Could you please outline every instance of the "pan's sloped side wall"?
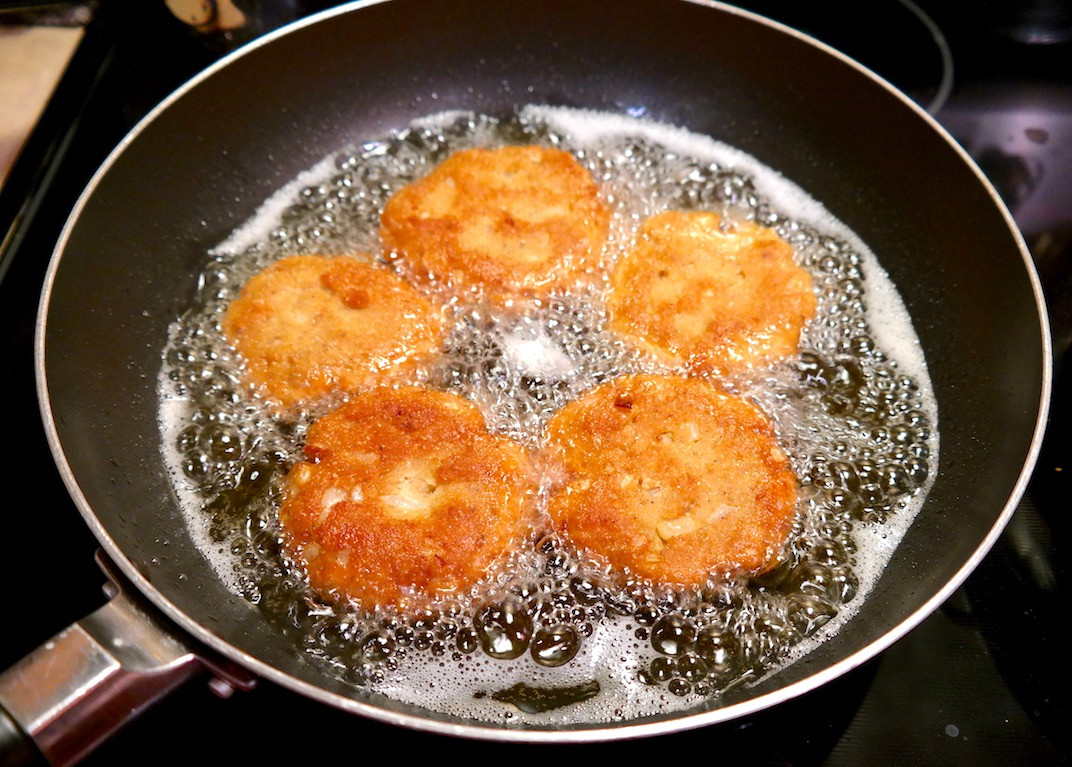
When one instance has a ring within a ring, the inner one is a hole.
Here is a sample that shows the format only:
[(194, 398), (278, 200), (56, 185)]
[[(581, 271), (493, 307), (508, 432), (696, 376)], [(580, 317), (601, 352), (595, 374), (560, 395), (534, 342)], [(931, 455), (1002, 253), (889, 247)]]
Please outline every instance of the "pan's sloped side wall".
[(226, 592), (188, 539), (160, 455), (155, 385), (168, 325), (187, 305), (208, 252), (277, 189), (336, 149), (402, 127), (415, 116), (453, 108), (502, 113), (521, 103), (541, 103), (636, 113), (710, 135), (756, 156), (819, 199), (874, 250), (901, 290), (923, 342), (940, 407), (941, 465), (930, 500), (859, 619), (843, 634), (766, 687), (803, 678), (879, 639), (919, 608), (959, 571), (997, 521), (1019, 477), (1038, 419), (1046, 359), (1033, 284), (1010, 226), (973, 171), (921, 115), (866, 75), (801, 39), (731, 11), (678, 0), (517, 0), (394, 0), (323, 19), (245, 52), (194, 85), (139, 130), (88, 196), (62, 251), (47, 311), (44, 370), (56, 432), (88, 518), (108, 550), (169, 614), (219, 648), (236, 647), (263, 673), (273, 668), (329, 692), (340, 687), (310, 667), (263, 623), (250, 605)]

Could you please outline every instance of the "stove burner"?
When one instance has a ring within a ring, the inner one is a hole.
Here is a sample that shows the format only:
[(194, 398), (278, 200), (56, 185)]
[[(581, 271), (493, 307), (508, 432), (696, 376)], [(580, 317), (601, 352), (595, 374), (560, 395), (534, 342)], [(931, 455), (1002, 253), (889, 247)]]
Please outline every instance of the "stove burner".
[(850, 0), (823, 0), (806, 3), (787, 3), (776, 0), (746, 0), (740, 5), (800, 30), (839, 50), (887, 80), (930, 113), (937, 114), (948, 98), (954, 85), (954, 59), (944, 33), (928, 12), (910, 0), (883, 0), (879, 2), (861, 3)]

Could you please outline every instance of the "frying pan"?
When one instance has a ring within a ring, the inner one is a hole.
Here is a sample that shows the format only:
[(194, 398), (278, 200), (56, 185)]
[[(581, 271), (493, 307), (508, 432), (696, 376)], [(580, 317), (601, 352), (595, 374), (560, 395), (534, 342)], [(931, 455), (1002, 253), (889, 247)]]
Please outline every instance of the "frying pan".
[[(728, 720), (787, 700), (832, 680), (882, 651), (940, 605), (983, 557), (1009, 519), (1035, 461), (1049, 400), (1051, 351), (1040, 287), (1022, 240), (991, 187), (953, 141), (914, 104), (860, 67), (800, 34), (723, 5), (683, 0), (511, 0), (394, 0), (353, 4), (300, 22), (225, 59), (182, 88), (142, 122), (110, 157), (83, 194), (58, 243), (43, 294), (37, 338), (39, 392), (49, 440), (67, 487), (126, 591), (3, 677), (0, 696), (11, 716), (0, 716), (9, 751), (33, 755), (18, 730), (31, 730), (45, 754), (58, 761), (75, 758), (112, 725), (84, 713), (105, 711), (105, 705), (34, 707), (23, 691), (44, 687), (31, 673), (59, 645), (112, 656), (109, 674), (122, 709), (126, 714), (185, 678), (191, 665), (206, 665), (234, 685), (259, 676), (327, 704), (395, 725), (489, 740), (592, 741), (661, 734)], [(335, 150), (404, 126), (415, 116), (454, 108), (501, 115), (522, 102), (637, 113), (710, 136), (747, 152), (809, 192), (871, 247), (899, 289), (923, 345), (939, 408), (941, 463), (927, 502), (854, 620), (810, 655), (760, 683), (681, 713), (604, 725), (508, 728), (468, 721), (356, 692), (307, 661), (246, 602), (222, 585), (189, 537), (160, 453), (155, 381), (169, 324), (190, 304), (206, 254), (278, 188)]]

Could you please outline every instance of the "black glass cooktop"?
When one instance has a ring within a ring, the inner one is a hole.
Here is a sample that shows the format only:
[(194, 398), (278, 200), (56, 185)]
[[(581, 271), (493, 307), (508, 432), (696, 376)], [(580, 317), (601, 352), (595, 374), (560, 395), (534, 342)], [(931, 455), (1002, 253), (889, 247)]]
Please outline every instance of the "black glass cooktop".
[[(1068, 675), (1069, 658), (1061, 614), (1069, 603), (1068, 538), (1070, 383), (1065, 357), (1072, 331), (1072, 13), (1058, 2), (909, 3), (892, 0), (871, 3), (818, 0), (809, 3), (749, 2), (743, 5), (818, 37), (872, 67), (932, 112), (977, 161), (1008, 203), (1032, 250), (1050, 307), (1056, 364), (1055, 394), (1049, 431), (1033, 481), (1010, 526), (976, 572), (933, 616), (879, 657), (809, 695), (735, 722), (637, 742), (546, 748), (477, 743), (402, 731), (336, 711), (261, 681), (254, 690), (221, 700), (201, 681), (188, 685), (150, 710), (87, 759), (86, 765), (283, 763), (299, 757), (326, 763), (363, 759), (370, 744), (385, 746), (391, 760), (438, 754), (477, 759), (635, 757), (745, 761), (749, 764), (1058, 764), (1072, 761)], [(163, 2), (118, 1), (96, 4), (84, 42), (0, 196), (0, 359), (5, 360), (0, 392), (8, 428), (2, 452), (8, 489), (2, 535), (7, 586), (0, 593), (0, 666), (6, 667), (57, 631), (102, 604), (102, 577), (93, 560), (96, 546), (55, 472), (40, 423), (33, 378), (32, 341), (38, 294), (56, 238), (83, 185), (128, 129), (168, 93), (234, 45), (237, 37), (195, 31), (170, 15)], [(274, 3), (272, 15), (261, 13), (262, 29), (328, 4), (295, 1)]]

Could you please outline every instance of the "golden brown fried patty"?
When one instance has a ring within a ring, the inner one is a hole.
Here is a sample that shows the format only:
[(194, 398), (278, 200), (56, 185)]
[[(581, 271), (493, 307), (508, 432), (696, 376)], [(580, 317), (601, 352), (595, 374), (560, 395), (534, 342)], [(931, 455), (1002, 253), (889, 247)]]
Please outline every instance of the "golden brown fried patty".
[(439, 349), (444, 331), (439, 309), (389, 270), (350, 258), (306, 255), (283, 258), (249, 280), (229, 308), (223, 321), (224, 334), (245, 360), (247, 380), (285, 408), (337, 391), (347, 392), (364, 388), (409, 371), (420, 357)]
[(615, 266), (608, 303), (613, 328), (649, 350), (692, 372), (724, 374), (797, 353), (801, 328), (814, 313), (816, 303), (811, 276), (794, 262), (792, 248), (771, 230), (746, 221), (731, 224), (708, 212), (666, 212), (648, 219), (642, 227), (636, 247)]
[(511, 146), (493, 150), (475, 149), (456, 152), (424, 178), (398, 191), (388, 202), (382, 216), (381, 235), (387, 253), (395, 255), (417, 280), (438, 282), (456, 290), (477, 289), (497, 304), (509, 298), (540, 296), (576, 283), (598, 261), (611, 218), (590, 175), (566, 152), (552, 148)]
[(663, 376), (639, 375), (620, 378), (596, 388), (560, 410), (549, 423), (549, 443), (552, 459), (560, 462), (562, 476), (548, 503), (552, 519), (578, 546), (605, 557), (611, 565), (663, 583), (699, 585), (710, 572), (739, 572), (767, 569), (775, 564), (793, 524), (798, 484), (767, 417), (754, 405), (726, 394), (701, 380)]
[(489, 434), (477, 406), (455, 395), (413, 387), (373, 389), (315, 422), (308, 431), (305, 462), (296, 464), (288, 474), (280, 516), (289, 553), (305, 565), (311, 585), (319, 591), (358, 600), (365, 606), (402, 603), (408, 590), (425, 595), (462, 591), (478, 581), (521, 533), (523, 511), (532, 499), (534, 486), (530, 462), (522, 449), (506, 438)]

